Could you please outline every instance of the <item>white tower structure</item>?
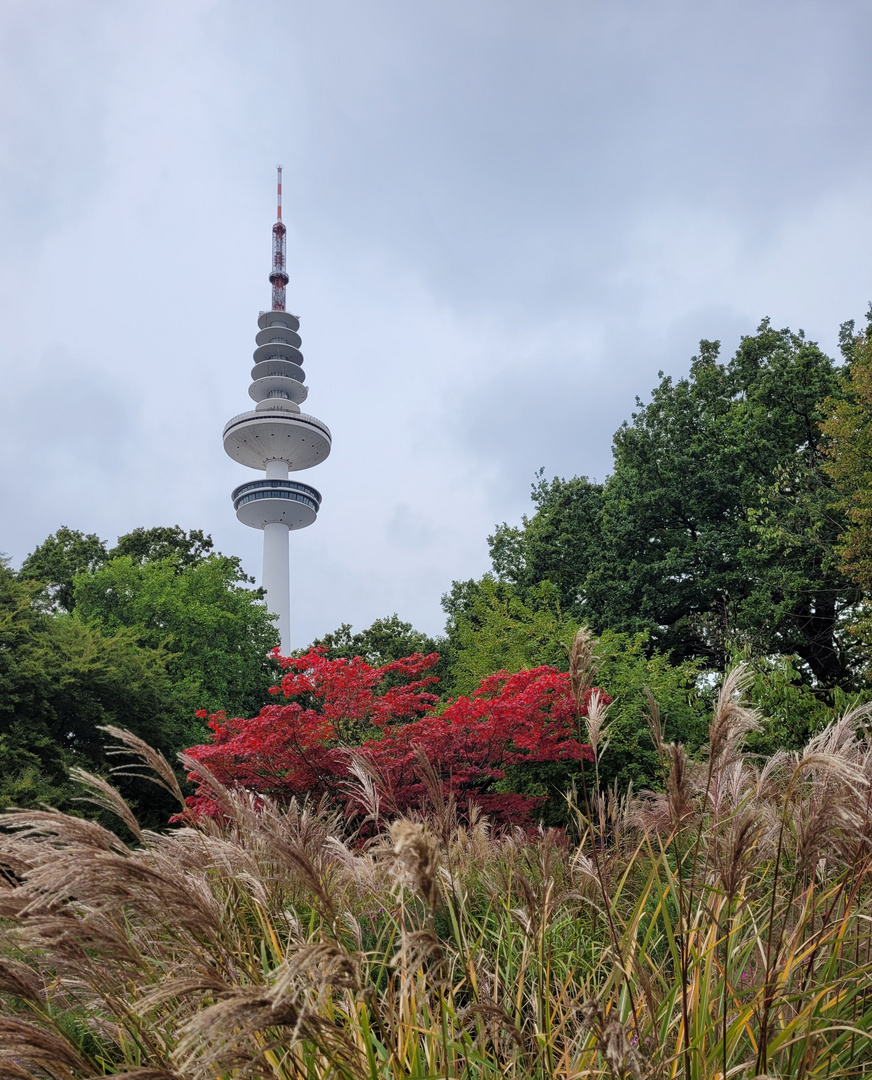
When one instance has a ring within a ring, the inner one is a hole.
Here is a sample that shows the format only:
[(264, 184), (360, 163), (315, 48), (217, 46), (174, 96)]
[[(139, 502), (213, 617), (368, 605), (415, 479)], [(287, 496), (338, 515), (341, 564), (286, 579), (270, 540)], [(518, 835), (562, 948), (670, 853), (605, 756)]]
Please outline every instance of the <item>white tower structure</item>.
[(307, 399), (298, 318), (285, 310), (285, 290), (289, 279), (286, 269), (286, 230), (281, 217), (281, 166), (278, 165), (277, 220), (273, 228), (273, 259), (269, 277), (272, 287), (272, 309), (259, 314), (249, 395), (256, 403), (254, 410), (238, 414), (225, 425), (223, 439), (225, 451), (240, 464), (265, 472), (265, 479), (255, 479), (236, 487), (231, 496), (239, 521), (264, 531), (263, 581), (268, 609), (276, 615), (283, 654), (290, 652), (290, 605), (289, 532), (314, 523), (321, 503), (321, 494), (311, 486), (289, 479), (289, 475), (315, 466), (327, 457), (331, 448), (331, 431), (319, 420), (302, 412), (299, 405)]

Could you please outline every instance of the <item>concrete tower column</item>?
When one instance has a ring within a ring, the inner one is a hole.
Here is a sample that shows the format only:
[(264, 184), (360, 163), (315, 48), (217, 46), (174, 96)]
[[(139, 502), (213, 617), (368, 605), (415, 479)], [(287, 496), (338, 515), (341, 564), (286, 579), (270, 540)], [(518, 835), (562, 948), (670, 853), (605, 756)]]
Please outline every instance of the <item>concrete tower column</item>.
[(288, 480), (289, 472), (288, 462), (281, 460), (268, 460), (265, 465), (265, 472), (267, 480)]
[(277, 627), (279, 631), (282, 655), (287, 655), (290, 650), (290, 584), (289, 561), (289, 527), (281, 522), (269, 522), (264, 525), (263, 571), (262, 583), (265, 590), (268, 610), (277, 616)]
[[(289, 654), (290, 648), (290, 585), (289, 562), (289, 528), (284, 522), (270, 522), (264, 525), (264, 542), (262, 583), (265, 590), (268, 609), (276, 615), (283, 655)], [(287, 462), (279, 460), (266, 461), (265, 472), (267, 480), (288, 480), (289, 471)]]

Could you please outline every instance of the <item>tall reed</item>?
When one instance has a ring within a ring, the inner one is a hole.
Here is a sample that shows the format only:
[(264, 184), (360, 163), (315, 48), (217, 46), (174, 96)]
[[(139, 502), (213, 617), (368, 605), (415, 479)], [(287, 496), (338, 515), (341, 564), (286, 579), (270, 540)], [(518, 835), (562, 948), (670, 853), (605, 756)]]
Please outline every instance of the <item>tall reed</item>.
[[(80, 774), (92, 800), (118, 816), (118, 830), (49, 810), (11, 812), (0, 835), (0, 1078), (188, 1080), (260, 1077), (282, 1080), (437, 1078), (712, 1078), (872, 1076), (872, 890), (869, 877), (872, 762), (861, 708), (838, 718), (799, 754), (753, 760), (743, 741), (760, 719), (742, 704), (743, 673), (728, 676), (713, 716), (707, 758), (696, 762), (666, 740), (654, 707), (652, 726), (665, 771), (663, 794), (601, 793), (592, 765), (585, 799), (575, 809), (578, 844), (557, 831), (494, 833), (482, 815), (456, 806), (430, 774), (428, 811), (386, 823), (371, 776), (359, 778), (380, 835), (363, 842), (327, 804), (284, 806), (222, 787), (195, 762), (188, 763), (214, 791), (224, 818), (162, 834), (143, 831), (119, 793), (106, 781)], [(172, 771), (159, 755), (124, 732), (114, 731), (136, 773), (146, 768), (181, 800)], [(598, 745), (607, 746), (607, 716), (596, 713)]]

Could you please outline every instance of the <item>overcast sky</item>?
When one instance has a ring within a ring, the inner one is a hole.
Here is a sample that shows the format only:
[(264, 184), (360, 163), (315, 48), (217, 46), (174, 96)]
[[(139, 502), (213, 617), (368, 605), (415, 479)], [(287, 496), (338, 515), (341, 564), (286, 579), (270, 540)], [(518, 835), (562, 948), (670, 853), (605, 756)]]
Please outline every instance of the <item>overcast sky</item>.
[(497, 522), (521, 520), (535, 473), (602, 478), (610, 471), (612, 433), (665, 372), (683, 375), (701, 337), (721, 339), (725, 355), (768, 314), (777, 326), (801, 327), (833, 355), (840, 321), (862, 318), (872, 294), (872, 4), (865, 0), (285, 0), (5, 0), (0, 10), (0, 548), (15, 564), (62, 523), (113, 540), (138, 525), (176, 524), (210, 531), (219, 548), (259, 576), (263, 535), (236, 522), (229, 491), (254, 475), (223, 454), (223, 423), (246, 407), (257, 313), (270, 305), (268, 275), (276, 163), (283, 163), (290, 270), (289, 309), (300, 315), (311, 412), (330, 426), (335, 442), (328, 462), (300, 476), (324, 495), (318, 523), (291, 537), (293, 638), (298, 646), (346, 621), (361, 629), (393, 611), (431, 634), (442, 628), (441, 593), (488, 568), (487, 537)]

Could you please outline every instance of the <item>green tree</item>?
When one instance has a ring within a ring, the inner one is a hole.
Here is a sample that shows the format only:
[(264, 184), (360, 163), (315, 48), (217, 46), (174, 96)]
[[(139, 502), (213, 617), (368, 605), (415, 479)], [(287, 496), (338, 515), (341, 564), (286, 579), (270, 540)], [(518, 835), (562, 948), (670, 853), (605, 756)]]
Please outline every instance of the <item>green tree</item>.
[(705, 740), (710, 716), (711, 690), (700, 678), (700, 662), (692, 659), (675, 665), (663, 652), (651, 651), (649, 637), (645, 633), (628, 634), (607, 630), (598, 639), (598, 669), (594, 681), (614, 698), (608, 713), (608, 745), (600, 766), (600, 779), (603, 786), (615, 784), (622, 790), (632, 783), (635, 788), (660, 788), (663, 781), (662, 768), (653, 744), (648, 722), (649, 693), (658, 704), (666, 740), (684, 745), (691, 752), (697, 751)]
[(314, 648), (324, 648), (328, 659), (359, 656), (372, 666), (379, 667), (415, 653), (426, 655), (438, 651), (436, 640), (415, 629), (412, 624), (402, 620), (395, 614), (377, 619), (367, 629), (353, 634), (351, 624), (344, 623), (336, 630), (326, 634), (294, 655), (302, 655)]
[[(326, 649), (325, 656), (330, 659), (359, 657), (375, 668), (417, 653), (427, 655), (438, 653), (440, 657), (432, 672), (441, 680), (439, 690), (446, 674), (447, 666), (442, 647), (443, 642), (431, 638), (394, 614), (374, 620), (370, 627), (354, 634), (352, 624), (342, 623), (340, 627), (318, 639), (304, 649), (298, 650), (293, 654), (300, 657), (314, 648)], [(402, 684), (402, 676), (396, 673), (387, 675), (381, 685), (381, 693)]]
[[(858, 594), (831, 556), (836, 531), (823, 494), (821, 401), (839, 391), (839, 374), (832, 360), (801, 333), (774, 329), (765, 319), (755, 335), (744, 337), (732, 361), (720, 362), (718, 342), (703, 341), (686, 379), (663, 377), (651, 397), (614, 436), (614, 471), (601, 488), (585, 480), (540, 482), (534, 490), (537, 511), (518, 531), (503, 525), (490, 540), (495, 569), (505, 579), (526, 589), (541, 579), (556, 584), (562, 608), (595, 629), (650, 633), (652, 646), (680, 661), (696, 658), (721, 671), (731, 647), (748, 641), (763, 654), (800, 656), (807, 677), (827, 687), (849, 682), (853, 676), (844, 625)], [(815, 542), (795, 542), (798, 534)]]
[(502, 524), (488, 540), (494, 570), (499, 578), (519, 586), (525, 591), (546, 580), (556, 587), (560, 602), (566, 610), (580, 613), (583, 602), (583, 584), (589, 568), (597, 563), (601, 555), (602, 535), (603, 485), (592, 482), (586, 477), (577, 477), (567, 480), (558, 477), (547, 482), (541, 469), (532, 490), (532, 500), (537, 509), (532, 517), (523, 516), (521, 528)]
[[(761, 545), (749, 518), (749, 510), (759, 506), (762, 492), (775, 484), (779, 468), (792, 464), (798, 454), (815, 455), (820, 441), (820, 402), (838, 386), (835, 365), (815, 344), (788, 330), (775, 330), (764, 320), (755, 336), (744, 337), (734, 358), (727, 364), (718, 362), (718, 343), (703, 341), (686, 380), (663, 379), (650, 400), (615, 436), (615, 470), (606, 487), (603, 521), (604, 557), (586, 581), (586, 600), (608, 625), (627, 630), (649, 624), (658, 643), (678, 657), (700, 656), (719, 669), (725, 664), (727, 643), (749, 624), (758, 631), (757, 648), (770, 653), (798, 652), (816, 679), (831, 686), (848, 676), (837, 643), (840, 610), (854, 599), (844, 580), (841, 594), (799, 548), (783, 548), (778, 561)], [(765, 606), (765, 637), (760, 605)], [(791, 560), (801, 565), (789, 574)]]
[[(269, 653), (279, 638), (258, 590), (253, 590), (237, 559), (211, 553), (212, 540), (198, 529), (186, 533), (177, 527), (133, 530), (109, 551), (98, 537), (62, 528), (29, 556), (20, 575), (0, 567), (0, 803), (70, 800), (74, 789), (65, 776), (71, 764), (104, 774), (109, 768), (101, 724), (127, 727), (159, 749), (173, 762), (177, 751), (202, 740), (206, 730), (194, 713), (199, 709), (248, 715), (259, 711), (280, 671)], [(127, 781), (127, 792), (142, 803), (147, 822), (160, 825), (171, 811), (155, 787)]]
[(262, 600), (262, 591), (251, 589), (237, 559), (211, 553), (193, 562), (175, 555), (152, 561), (135, 562), (130, 554), (113, 558), (95, 572), (76, 576), (74, 584), (76, 615), (83, 622), (112, 635), (124, 629), (144, 648), (163, 649), (167, 655), (167, 670), (173, 682), (177, 708), (192, 714), (196, 709), (223, 710), (242, 716), (259, 710), (278, 674), (277, 664), (267, 655), (278, 643), (277, 631)]
[(65, 762), (59, 746), (47, 736), (45, 724), (47, 710), (46, 699), (50, 676), (35, 660), (34, 653), (38, 649), (51, 622), (45, 609), (43, 587), (37, 582), (19, 580), (5, 562), (0, 562), (0, 808), (20, 798), (28, 806), (46, 799), (57, 800), (65, 780)]
[(546, 664), (565, 670), (569, 646), (578, 627), (577, 619), (562, 610), (558, 591), (548, 580), (524, 589), (486, 574), (480, 581), (455, 582), (450, 593), (442, 601), (447, 614), (446, 639), (447, 676), (443, 690), (454, 696), (471, 694), (485, 678), (501, 669), (512, 673)]
[(748, 739), (749, 750), (762, 757), (768, 757), (780, 750), (801, 751), (811, 737), (840, 715), (869, 697), (868, 691), (860, 695), (837, 688), (831, 691), (809, 686), (796, 656), (768, 657), (753, 655), (747, 646), (734, 652), (730, 664), (742, 662), (749, 666), (752, 679), (748, 692), (748, 700), (760, 710), (763, 725), (760, 731), (751, 733)]
[[(18, 578), (6, 567), (0, 567), (0, 805), (34, 805), (49, 800), (71, 808), (76, 789), (66, 774), (72, 764), (104, 774), (109, 769), (101, 723), (127, 727), (172, 757), (197, 728), (192, 718), (179, 715), (163, 650), (139, 646), (129, 631), (107, 635), (70, 614), (47, 612), (42, 585)], [(129, 784), (127, 791), (145, 806), (148, 823), (159, 824), (172, 809), (168, 801), (163, 803), (153, 785)]]
[(62, 526), (33, 551), (23, 562), (19, 575), (22, 579), (42, 582), (47, 588), (48, 594), (55, 606), (70, 612), (74, 605), (73, 581), (76, 575), (93, 571), (106, 561), (108, 554), (104, 544), (96, 534), (87, 534)]
[(109, 558), (129, 556), (135, 564), (172, 559), (179, 569), (186, 569), (195, 565), (208, 556), (214, 546), (211, 536), (200, 530), (191, 530), (187, 533), (177, 525), (148, 528), (138, 527), (129, 533), (119, 537), (116, 546), (107, 553)]
[(71, 612), (75, 603), (74, 580), (77, 575), (91, 573), (113, 558), (129, 556), (136, 565), (171, 558), (180, 570), (192, 566), (207, 556), (213, 547), (212, 538), (199, 529), (186, 532), (177, 525), (148, 528), (140, 527), (119, 537), (115, 547), (109, 550), (99, 536), (62, 526), (26, 557), (19, 572), (21, 579), (41, 581), (46, 586), (54, 605)]
[(862, 658), (867, 682), (872, 675), (872, 518), (872, 305), (869, 306), (866, 329), (855, 335), (853, 321), (842, 326), (841, 344), (846, 363), (839, 392), (824, 403), (825, 417), (821, 426), (826, 442), (824, 468), (832, 485), (830, 511), (840, 519), (841, 527), (835, 548), (840, 568), (856, 585), (862, 601), (852, 613), (850, 629), (852, 638)]
[(776, 471), (774, 482), (761, 491), (759, 506), (749, 509), (749, 519), (756, 542), (743, 553), (749, 579), (748, 595), (737, 609), (733, 643), (755, 657), (782, 656), (790, 665), (794, 656), (808, 675), (809, 669), (815, 674), (814, 685), (825, 690), (831, 700), (835, 688), (859, 688), (862, 650), (850, 630), (862, 594), (842, 569), (837, 551), (846, 519), (834, 504), (834, 484), (826, 472), (821, 446), (806, 446)]

